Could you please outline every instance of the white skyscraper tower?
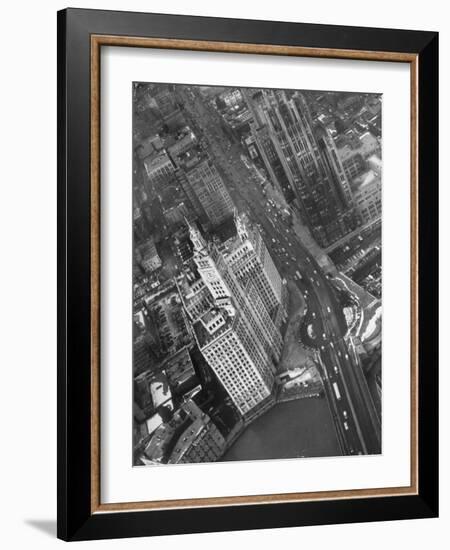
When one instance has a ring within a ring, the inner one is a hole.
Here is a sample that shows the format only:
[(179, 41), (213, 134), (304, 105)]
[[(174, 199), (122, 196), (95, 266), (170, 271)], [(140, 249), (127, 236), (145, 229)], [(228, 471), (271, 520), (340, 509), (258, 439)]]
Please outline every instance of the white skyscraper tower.
[(263, 412), (274, 403), (273, 394), (275, 366), (280, 357), (282, 344), (281, 335), (271, 319), (255, 285), (250, 281), (243, 287), (229, 265), (227, 260), (213, 243), (207, 243), (196, 226), (190, 225), (190, 237), (194, 247), (194, 259), (200, 278), (190, 285), (185, 285), (182, 292), (184, 305), (192, 323), (199, 349), (246, 421), (250, 421)]
[(235, 211), (235, 221), (237, 237), (226, 256), (226, 261), (240, 282), (241, 286), (245, 287), (250, 281), (254, 285), (261, 300), (272, 319), (278, 317), (284, 319), (286, 314), (285, 309), (286, 294), (282, 279), (258, 230), (250, 224), (245, 214), (238, 215)]

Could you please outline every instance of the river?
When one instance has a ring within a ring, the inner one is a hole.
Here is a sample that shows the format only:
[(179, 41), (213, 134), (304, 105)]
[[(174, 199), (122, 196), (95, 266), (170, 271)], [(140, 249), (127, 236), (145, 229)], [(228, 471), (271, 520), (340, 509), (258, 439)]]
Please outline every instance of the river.
[(241, 435), (220, 460), (225, 461), (290, 458), (303, 457), (320, 457), (341, 455), (331, 414), (326, 399), (322, 397), (301, 399), (277, 404), (265, 414), (254, 421)]

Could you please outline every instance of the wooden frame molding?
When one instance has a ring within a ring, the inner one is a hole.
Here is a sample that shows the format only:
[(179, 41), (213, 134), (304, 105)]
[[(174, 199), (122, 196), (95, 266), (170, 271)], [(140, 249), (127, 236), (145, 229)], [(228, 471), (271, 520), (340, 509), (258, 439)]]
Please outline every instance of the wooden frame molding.
[[(369, 497), (417, 495), (419, 486), (418, 443), (419, 362), (418, 333), (419, 245), (418, 216), (418, 113), (419, 71), (418, 54), (410, 53), (321, 48), (208, 41), (153, 38), (92, 34), (90, 40), (90, 108), (91, 124), (90, 128), (91, 228), (90, 252), (91, 256), (91, 514), (137, 510), (155, 510), (279, 503), (325, 500), (355, 499)], [(410, 64), (411, 78), (411, 320), (411, 484), (407, 487), (279, 494), (138, 502), (128, 502), (109, 504), (101, 503), (100, 489), (100, 326), (100, 137), (100, 55), (102, 46), (130, 47), (272, 55), (399, 62)]]

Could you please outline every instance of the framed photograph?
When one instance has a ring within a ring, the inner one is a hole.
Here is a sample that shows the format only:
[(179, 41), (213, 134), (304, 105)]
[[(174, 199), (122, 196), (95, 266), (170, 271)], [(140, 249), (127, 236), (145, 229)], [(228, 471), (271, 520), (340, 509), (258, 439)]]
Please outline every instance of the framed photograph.
[(438, 515), (437, 209), (438, 191), (438, 34), (433, 32), (380, 29), (73, 9), (58, 12), (58, 537), (77, 540), (433, 517)]

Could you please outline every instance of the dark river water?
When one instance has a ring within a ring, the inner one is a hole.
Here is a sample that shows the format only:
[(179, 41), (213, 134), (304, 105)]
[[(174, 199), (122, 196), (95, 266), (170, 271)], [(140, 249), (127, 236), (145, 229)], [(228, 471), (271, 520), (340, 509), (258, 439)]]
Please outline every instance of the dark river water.
[(303, 399), (277, 404), (272, 409), (256, 420), (246, 429), (220, 460), (225, 461), (264, 459), (336, 456), (341, 454), (335, 432), (332, 417), (326, 399), (322, 397)]

